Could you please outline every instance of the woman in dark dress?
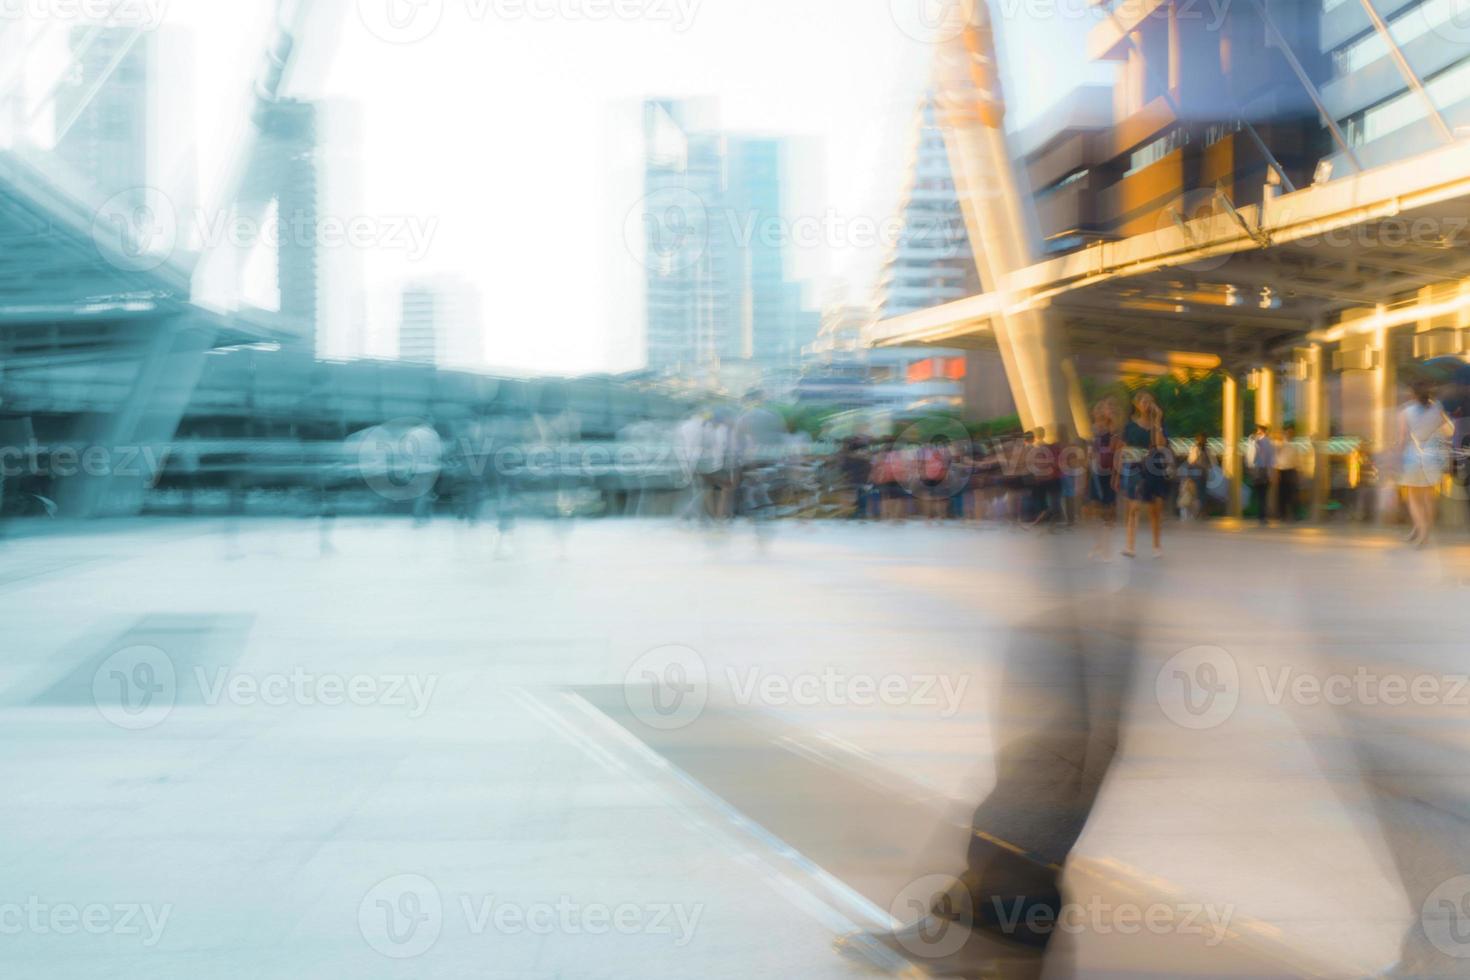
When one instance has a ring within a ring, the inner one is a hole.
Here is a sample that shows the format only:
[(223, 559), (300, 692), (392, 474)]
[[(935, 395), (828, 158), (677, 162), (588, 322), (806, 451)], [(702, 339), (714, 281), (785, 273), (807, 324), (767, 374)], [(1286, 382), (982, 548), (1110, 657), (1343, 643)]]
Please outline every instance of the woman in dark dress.
[(1133, 396), (1134, 413), (1122, 432), (1121, 467), (1116, 472), (1115, 478), (1127, 502), (1125, 557), (1134, 557), (1136, 535), (1140, 512), (1146, 507), (1149, 512), (1155, 558), (1162, 557), (1161, 536), (1164, 500), (1168, 497), (1168, 441), (1161, 410), (1150, 392), (1140, 391)]

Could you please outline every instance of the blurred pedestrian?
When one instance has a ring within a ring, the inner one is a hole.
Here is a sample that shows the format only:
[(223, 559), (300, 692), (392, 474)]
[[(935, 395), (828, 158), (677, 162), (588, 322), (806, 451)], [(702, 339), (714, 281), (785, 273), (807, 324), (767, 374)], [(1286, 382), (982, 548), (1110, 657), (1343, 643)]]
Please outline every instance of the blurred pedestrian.
[(1252, 500), (1257, 508), (1258, 523), (1263, 526), (1267, 524), (1269, 516), (1269, 500), (1272, 480), (1275, 470), (1276, 449), (1265, 424), (1258, 424), (1248, 444), (1248, 459)]
[(1423, 547), (1428, 541), (1435, 521), (1437, 492), (1445, 474), (1447, 457), (1446, 440), (1454, 431), (1453, 424), (1440, 403), (1434, 399), (1432, 386), (1425, 380), (1417, 380), (1412, 384), (1413, 398), (1400, 409), (1397, 444), (1401, 460), (1399, 484), (1403, 490), (1412, 525), (1408, 540), (1417, 547)]
[(927, 523), (937, 523), (947, 515), (949, 504), (948, 481), (953, 461), (949, 439), (942, 435), (918, 448), (916, 455), (916, 469), (922, 491), (920, 504)]
[(1214, 455), (1208, 446), (1208, 439), (1205, 433), (1201, 432), (1196, 434), (1187, 459), (1188, 474), (1191, 486), (1193, 502), (1189, 510), (1189, 518), (1202, 519), (1207, 515), (1209, 478), (1215, 466)]
[(1122, 432), (1122, 466), (1117, 479), (1127, 503), (1124, 557), (1134, 558), (1137, 527), (1143, 510), (1148, 509), (1155, 558), (1162, 558), (1162, 522), (1164, 502), (1169, 493), (1168, 464), (1168, 439), (1162, 411), (1151, 393), (1142, 389), (1133, 396), (1134, 413)]
[(1286, 425), (1283, 431), (1281, 443), (1275, 454), (1275, 461), (1278, 517), (1283, 521), (1296, 522), (1298, 517), (1301, 459), (1301, 453), (1296, 441), (1296, 431), (1293, 425)]
[(1115, 473), (1121, 442), (1118, 405), (1111, 399), (1103, 399), (1093, 407), (1093, 422), (1094, 434), (1089, 448), (1088, 471), (1088, 506), (1096, 513), (1098, 532), (1092, 550), (1092, 556), (1106, 561), (1111, 557), (1112, 535), (1117, 513), (1117, 495)]

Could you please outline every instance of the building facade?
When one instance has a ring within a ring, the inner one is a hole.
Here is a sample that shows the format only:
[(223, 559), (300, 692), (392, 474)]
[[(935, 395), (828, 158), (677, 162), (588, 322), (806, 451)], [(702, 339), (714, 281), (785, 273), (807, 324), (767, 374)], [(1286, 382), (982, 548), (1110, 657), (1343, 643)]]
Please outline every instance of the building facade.
[(188, 33), (173, 27), (139, 31), (132, 28), (90, 25), (73, 27), (67, 38), (71, 67), (59, 83), (54, 99), (53, 156), (64, 172), (62, 183), (81, 188), (85, 198), (120, 208), (158, 208), (157, 194), (163, 196), (179, 222), (186, 225), (197, 202), (197, 166), (193, 138), (193, 47)]
[[(1239, 512), (1242, 426), (1248, 418), (1277, 428), (1290, 421), (1314, 450), (1310, 473), (1314, 508), (1324, 506), (1343, 441), (1387, 452), (1406, 378), (1437, 357), (1470, 364), (1470, 87), (1470, 51), (1461, 6), (1447, 0), (1326, 0), (1237, 4), (1208, 12), (1181, 0), (1103, 3), (1088, 42), (1090, 55), (1119, 66), (1108, 126), (1041, 142), (1023, 157), (998, 151), (1003, 101), (991, 85), (967, 87), (995, 59), (984, 11), (940, 60), (950, 90), (948, 146), (969, 174), (1017, 173), (1004, 206), (1035, 221), (1044, 245), (1039, 254), (1004, 270), (985, 293), (880, 323), (873, 336), (879, 344), (994, 342), (1013, 359), (1012, 387), (1049, 386), (1042, 410), (1063, 416), (1047, 374), (1072, 376), (1067, 408), (1080, 427), (1086, 416), (1074, 365), (1109, 358), (1224, 369), (1224, 469), (1232, 479), (1231, 510)], [(1041, 325), (1014, 330), (1028, 316)], [(1060, 343), (1034, 341), (1043, 330)], [(965, 207), (980, 208), (962, 188)]]
[(409, 283), (402, 291), (399, 331), (399, 359), (407, 362), (431, 365), (446, 369), (472, 370), (485, 367), (485, 353), (481, 294), (470, 282), (446, 276)]
[(801, 349), (817, 335), (818, 315), (804, 307), (802, 286), (790, 279), (787, 249), (786, 173), (789, 148), (784, 140), (726, 133), (720, 129), (715, 105), (709, 101), (657, 99), (643, 103), (644, 180), (643, 211), (647, 363), (650, 371), (718, 384), (722, 369), (739, 363), (738, 375), (795, 373)]

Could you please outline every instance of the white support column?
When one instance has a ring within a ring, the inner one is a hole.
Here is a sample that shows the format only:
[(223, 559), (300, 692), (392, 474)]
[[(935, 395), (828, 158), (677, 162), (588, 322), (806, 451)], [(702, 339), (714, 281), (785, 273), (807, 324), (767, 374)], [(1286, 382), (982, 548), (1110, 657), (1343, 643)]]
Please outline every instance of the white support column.
[(1312, 452), (1308, 460), (1311, 483), (1310, 514), (1313, 521), (1321, 520), (1330, 492), (1331, 459), (1327, 449), (1330, 434), (1323, 349), (1319, 343), (1295, 351), (1295, 365), (1299, 387), (1297, 428), (1311, 442)]
[(1264, 425), (1273, 430), (1282, 423), (1275, 365), (1267, 365), (1256, 369), (1253, 373), (1255, 396), (1255, 422), (1259, 425)]
[[(1373, 339), (1376, 360), (1372, 372), (1372, 426), (1371, 437), (1374, 451), (1382, 451), (1392, 444), (1396, 438), (1393, 423), (1397, 400), (1397, 375), (1392, 348), (1392, 333), (1387, 327), (1380, 325), (1374, 330)], [(1380, 318), (1384, 315), (1386, 307), (1381, 305), (1377, 308)]]
[[(966, 0), (964, 32), (940, 49), (936, 67), (936, 103), (967, 228), (984, 289), (1003, 293), (1009, 275), (1031, 264), (1039, 252), (1030, 201), (1008, 148), (1004, 124), (1005, 104), (1001, 89), (993, 22), (984, 0)], [(1053, 433), (1064, 423), (1079, 432), (1089, 427), (1085, 411), (1076, 418), (1064, 366), (1065, 351), (1056, 317), (1049, 310), (1031, 308), (998, 315), (992, 319), (1000, 352), (1023, 425), (1028, 429), (1042, 427)]]
[(1226, 477), (1228, 489), (1227, 516), (1238, 518), (1242, 515), (1242, 485), (1244, 468), (1241, 447), (1243, 435), (1244, 415), (1239, 381), (1235, 373), (1226, 373), (1224, 380), (1222, 399), (1223, 417), (1222, 421), (1223, 449), (1221, 456), (1222, 469)]

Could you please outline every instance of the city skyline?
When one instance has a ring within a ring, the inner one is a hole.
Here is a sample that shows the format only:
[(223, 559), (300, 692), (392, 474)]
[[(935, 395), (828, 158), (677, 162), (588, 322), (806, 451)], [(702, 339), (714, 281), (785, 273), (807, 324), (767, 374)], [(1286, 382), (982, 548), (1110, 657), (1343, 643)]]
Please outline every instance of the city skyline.
[[(817, 294), (839, 278), (864, 294), (881, 262), (882, 247), (871, 230), (892, 218), (902, 172), (901, 134), (909, 123), (913, 100), (926, 84), (932, 45), (907, 33), (884, 3), (868, 8), (825, 0), (798, 8), (764, 0), (758, 5), (706, 2), (683, 35), (660, 23), (481, 22), (450, 6), (440, 30), (417, 44), (388, 45), (353, 15), (335, 30), (335, 54), (297, 77), (293, 94), (303, 98), (350, 97), (362, 103), (364, 142), (363, 206), (367, 218), (433, 227), (426, 249), (383, 248), (366, 255), (368, 354), (391, 355), (398, 286), (416, 276), (444, 272), (476, 279), (512, 319), (529, 320), (547, 296), (560, 303), (548, 328), (504, 340), (495, 362), (514, 368), (578, 372), (629, 369), (637, 366), (618, 286), (601, 278), (576, 296), (557, 295), (554, 276), (521, 267), (527, 254), (557, 254), (581, 266), (603, 268), (608, 250), (623, 248), (622, 224), (641, 196), (608, 198), (615, 186), (602, 171), (618, 149), (601, 136), (608, 101), (641, 99), (653, 93), (721, 98), (726, 125), (745, 132), (805, 133), (825, 147), (820, 190), (797, 201), (800, 216), (838, 228), (814, 247), (796, 249), (794, 278), (812, 281)], [(199, 103), (243, 107), (257, 66), (249, 38), (263, 38), (266, 25), (261, 9), (178, 0), (167, 8), (167, 20), (195, 30), (200, 48)], [(239, 116), (226, 113), (199, 120), (200, 171), (206, 208), (227, 169)], [(441, 94), (459, 85), (524, 93), (467, 122), (451, 122)], [(1045, 104), (1071, 84), (1019, 60), (1018, 114)], [(507, 155), (498, 148), (509, 138), (535, 129), (544, 142), (532, 152)], [(1060, 25), (1081, 51), (1081, 23)], [(537, 115), (550, 109), (559, 123), (538, 129)], [(506, 283), (489, 271), (497, 267), (521, 270)], [(513, 236), (485, 235), (483, 228), (517, 229)], [(569, 237), (561, 226), (565, 220), (584, 223)], [(1029, 27), (1017, 25), (1014, 43), (1024, 44)], [(488, 192), (488, 187), (528, 189), (529, 193)], [(737, 52), (764, 51), (756, 61)]]

